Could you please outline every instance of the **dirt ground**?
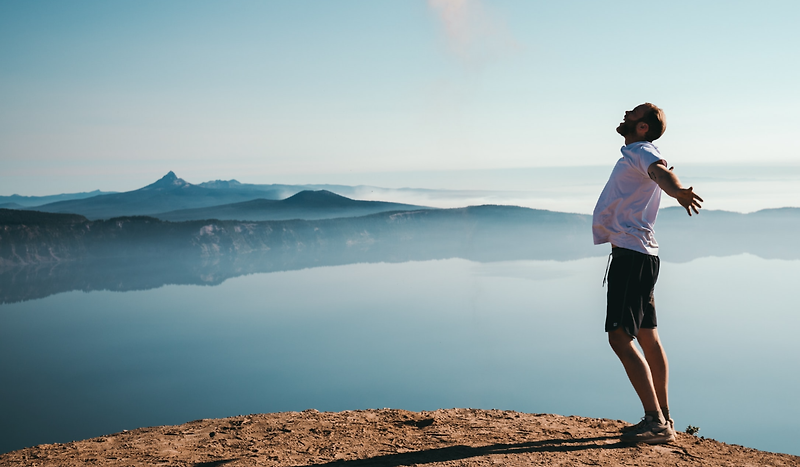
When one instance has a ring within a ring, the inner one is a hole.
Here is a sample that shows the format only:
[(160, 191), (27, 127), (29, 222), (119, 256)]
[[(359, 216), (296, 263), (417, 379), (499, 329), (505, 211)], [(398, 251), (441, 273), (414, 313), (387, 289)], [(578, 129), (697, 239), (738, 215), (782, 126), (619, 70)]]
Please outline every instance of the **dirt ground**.
[(759, 451), (680, 433), (676, 442), (663, 445), (624, 445), (619, 442), (617, 431), (627, 423), (620, 421), (493, 410), (452, 409), (423, 412), (383, 409), (332, 413), (321, 413), (315, 410), (242, 416), (194, 421), (182, 425), (144, 428), (76, 442), (38, 446), (0, 455), (0, 466), (156, 466), (160, 465), (202, 467), (331, 465), (337, 467), (397, 466), (583, 466), (800, 466), (800, 457)]

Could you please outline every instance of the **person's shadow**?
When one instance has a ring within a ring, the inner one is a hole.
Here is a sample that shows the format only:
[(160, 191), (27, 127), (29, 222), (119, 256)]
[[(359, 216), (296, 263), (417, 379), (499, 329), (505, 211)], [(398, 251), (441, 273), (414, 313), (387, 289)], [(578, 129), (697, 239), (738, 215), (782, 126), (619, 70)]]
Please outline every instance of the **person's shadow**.
[(553, 439), (512, 444), (498, 444), (476, 447), (465, 446), (461, 445), (417, 451), (382, 455), (365, 459), (347, 460), (338, 460), (320, 464), (309, 464), (308, 466), (366, 467), (381, 466), (389, 467), (452, 461), (495, 454), (514, 454), (538, 452), (570, 452), (591, 449), (615, 449), (628, 447), (632, 445), (620, 442), (610, 443), (604, 442), (611, 439), (619, 439), (619, 436), (604, 436), (600, 437), (559, 439)]

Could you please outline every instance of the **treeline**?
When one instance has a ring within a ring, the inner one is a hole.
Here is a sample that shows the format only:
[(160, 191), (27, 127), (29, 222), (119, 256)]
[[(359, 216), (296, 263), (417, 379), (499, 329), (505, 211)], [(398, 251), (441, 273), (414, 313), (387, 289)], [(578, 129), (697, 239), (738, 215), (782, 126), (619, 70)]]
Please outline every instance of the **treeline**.
[(188, 254), (205, 258), (218, 256), (259, 252), (276, 252), (305, 255), (346, 255), (356, 260), (377, 256), (388, 260), (460, 257), (479, 260), (532, 258), (541, 259), (568, 259), (592, 255), (588, 216), (505, 206), (479, 206), (457, 209), (389, 212), (360, 217), (308, 221), (302, 220), (252, 222), (208, 220), (204, 221), (168, 222), (149, 217), (125, 217), (92, 221), (82, 217), (24, 211), (0, 210), (0, 265), (5, 266), (59, 262), (74, 260), (120, 257), (159, 257), (175, 254)]

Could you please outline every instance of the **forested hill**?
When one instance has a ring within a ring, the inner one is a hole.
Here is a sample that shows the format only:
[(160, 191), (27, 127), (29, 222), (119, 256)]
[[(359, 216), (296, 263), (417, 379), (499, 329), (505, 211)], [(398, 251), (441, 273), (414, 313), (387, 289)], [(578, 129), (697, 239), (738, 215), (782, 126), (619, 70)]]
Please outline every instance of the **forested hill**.
[(0, 266), (31, 264), (91, 258), (161, 256), (179, 253), (207, 257), (258, 252), (267, 252), (318, 257), (323, 263), (325, 255), (352, 255), (355, 261), (376, 257), (387, 258), (428, 259), (458, 257), (480, 260), (516, 259), (568, 259), (589, 256), (595, 251), (591, 244), (588, 216), (508, 206), (478, 206), (455, 209), (384, 212), (367, 216), (335, 219), (250, 222), (208, 220), (204, 221), (168, 222), (149, 217), (120, 217), (107, 220), (90, 221), (80, 216), (66, 218), (56, 215), (48, 223), (46, 213), (0, 209)]

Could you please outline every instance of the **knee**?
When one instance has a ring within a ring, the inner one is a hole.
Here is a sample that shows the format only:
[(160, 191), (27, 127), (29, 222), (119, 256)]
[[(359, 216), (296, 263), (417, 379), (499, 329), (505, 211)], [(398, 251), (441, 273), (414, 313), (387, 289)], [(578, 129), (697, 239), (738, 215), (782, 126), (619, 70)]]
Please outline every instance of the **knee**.
[(646, 353), (663, 353), (664, 351), (660, 341), (653, 341), (644, 343), (640, 341), (640, 345), (642, 346), (642, 350)]
[(628, 349), (632, 347), (633, 338), (620, 328), (615, 329), (615, 330), (608, 332), (608, 337), (609, 343), (612, 349), (618, 354), (624, 352)]
[(644, 351), (661, 352), (663, 351), (662, 345), (656, 329), (641, 329), (639, 333), (639, 343)]

